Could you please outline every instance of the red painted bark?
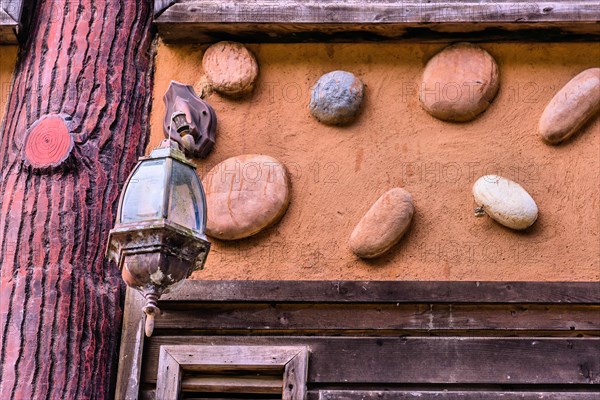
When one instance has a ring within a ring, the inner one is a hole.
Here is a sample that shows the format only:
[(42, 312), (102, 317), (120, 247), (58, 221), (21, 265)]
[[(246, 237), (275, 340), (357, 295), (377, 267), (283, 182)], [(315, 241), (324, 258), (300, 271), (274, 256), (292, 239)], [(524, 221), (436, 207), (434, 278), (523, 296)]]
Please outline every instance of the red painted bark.
[(120, 338), (122, 283), (116, 266), (105, 261), (104, 254), (108, 232), (113, 223), (121, 186), (148, 142), (153, 52), (151, 29), (152, 2), (147, 0), (39, 0), (32, 24), (29, 39), (19, 59), (0, 140), (0, 259), (1, 276), (0, 299), (0, 399), (110, 399), (110, 388), (116, 369), (117, 346)]

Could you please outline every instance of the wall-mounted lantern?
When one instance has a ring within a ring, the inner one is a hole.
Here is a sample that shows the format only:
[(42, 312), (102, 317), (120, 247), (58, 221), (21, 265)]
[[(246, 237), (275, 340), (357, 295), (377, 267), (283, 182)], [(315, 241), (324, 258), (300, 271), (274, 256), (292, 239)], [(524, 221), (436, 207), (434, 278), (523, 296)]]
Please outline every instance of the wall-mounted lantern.
[[(118, 264), (127, 285), (139, 291), (147, 299), (143, 311), (146, 315), (146, 335), (151, 336), (154, 326), (154, 317), (160, 313), (157, 302), (161, 295), (173, 290), (194, 271), (203, 268), (210, 246), (205, 234), (206, 218), (206, 202), (203, 187), (195, 171), (195, 166), (186, 157), (184, 152), (194, 141), (187, 115), (196, 111), (191, 108), (184, 110), (168, 110), (178, 141), (174, 140), (172, 134), (146, 157), (142, 157), (125, 184), (118, 207), (115, 226), (110, 232), (107, 256)], [(189, 143), (181, 149), (179, 143)], [(179, 99), (179, 105), (186, 99)]]

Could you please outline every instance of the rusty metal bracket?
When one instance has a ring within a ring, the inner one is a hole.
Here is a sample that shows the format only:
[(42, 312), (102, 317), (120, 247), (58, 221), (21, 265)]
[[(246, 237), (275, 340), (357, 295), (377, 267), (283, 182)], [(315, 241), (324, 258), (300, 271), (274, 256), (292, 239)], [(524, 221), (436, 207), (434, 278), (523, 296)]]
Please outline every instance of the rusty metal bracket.
[[(166, 111), (164, 121), (164, 131), (165, 137), (170, 138), (179, 144), (188, 157), (201, 158), (207, 157), (211, 150), (215, 142), (217, 119), (216, 115), (212, 107), (206, 102), (197, 96), (194, 90), (191, 86), (174, 81), (173, 80), (164, 96)], [(172, 118), (174, 114), (179, 112), (185, 114), (189, 127), (185, 132), (178, 132), (178, 129), (174, 126)], [(182, 137), (191, 136), (192, 140)]]

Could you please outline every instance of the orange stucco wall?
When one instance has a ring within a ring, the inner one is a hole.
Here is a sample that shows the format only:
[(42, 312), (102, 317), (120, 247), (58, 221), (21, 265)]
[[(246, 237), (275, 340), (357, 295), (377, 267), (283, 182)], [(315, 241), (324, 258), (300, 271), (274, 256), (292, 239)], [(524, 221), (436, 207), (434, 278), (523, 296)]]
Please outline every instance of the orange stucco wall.
[[(219, 121), (216, 146), (208, 159), (198, 162), (200, 176), (227, 157), (247, 153), (269, 154), (288, 165), (292, 184), (291, 205), (280, 223), (251, 238), (232, 242), (215, 241), (205, 269), (193, 276), (199, 279), (335, 279), (406, 280), (533, 280), (583, 281), (600, 279), (600, 118), (595, 118), (572, 141), (554, 148), (543, 143), (535, 132), (540, 114), (555, 92), (581, 70), (600, 65), (600, 47), (596, 44), (486, 44), (481, 45), (497, 59), (501, 76), (501, 90), (489, 110), (471, 123), (455, 124), (438, 121), (422, 110), (414, 92), (426, 61), (445, 45), (437, 44), (277, 44), (249, 45), (260, 65), (260, 80), (252, 97), (236, 101), (212, 94), (206, 99), (215, 108)], [(395, 186), (404, 187), (413, 194), (417, 211), (408, 235), (390, 253), (375, 261), (361, 261), (347, 247), (348, 236), (362, 216), (382, 193)], [(471, 186), (480, 175), (496, 173), (521, 183), (539, 204), (540, 216), (533, 228), (521, 233), (509, 230), (486, 218), (475, 218)], [(349, 70), (362, 79), (367, 87), (362, 113), (352, 126), (341, 128), (323, 126), (310, 116), (307, 106), (312, 85), (324, 73), (337, 69)], [(161, 43), (158, 53), (150, 148), (162, 140), (163, 96), (171, 79), (194, 85), (199, 90), (202, 77), (203, 46), (168, 46)]]
[(0, 46), (0, 120), (2, 120), (5, 114), (6, 102), (8, 98), (10, 90), (10, 86), (12, 81), (12, 76), (17, 56), (18, 47), (14, 46)]

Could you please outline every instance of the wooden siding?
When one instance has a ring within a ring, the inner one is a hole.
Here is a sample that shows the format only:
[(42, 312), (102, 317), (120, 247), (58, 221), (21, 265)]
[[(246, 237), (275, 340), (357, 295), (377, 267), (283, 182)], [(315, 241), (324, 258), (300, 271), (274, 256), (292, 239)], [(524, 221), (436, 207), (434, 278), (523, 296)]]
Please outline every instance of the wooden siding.
[(117, 398), (133, 398), (154, 399), (161, 346), (174, 345), (265, 346), (306, 346), (311, 354), (308, 369), (308, 400), (433, 399), (592, 399), (600, 394), (600, 289), (599, 283), (469, 282), (342, 282), (320, 281), (188, 281), (177, 291), (159, 302), (163, 313), (157, 318), (154, 336), (141, 341), (142, 323), (139, 294), (129, 291), (126, 309), (126, 325), (123, 333)]

